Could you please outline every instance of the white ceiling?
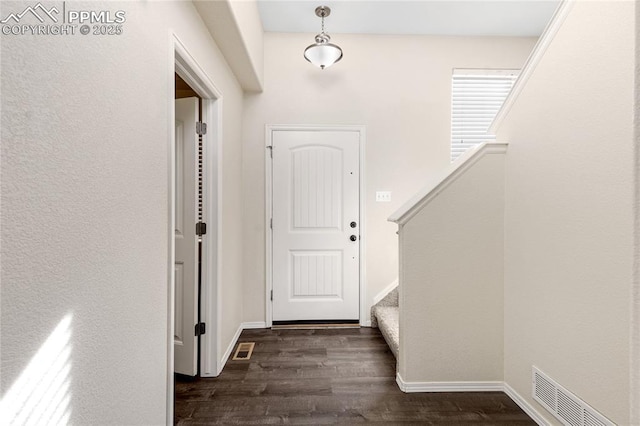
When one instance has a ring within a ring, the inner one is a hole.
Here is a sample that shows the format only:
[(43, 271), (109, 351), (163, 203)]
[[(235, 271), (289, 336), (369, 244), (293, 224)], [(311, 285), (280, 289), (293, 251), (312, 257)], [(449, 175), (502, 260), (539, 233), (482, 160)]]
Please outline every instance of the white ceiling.
[(367, 34), (409, 34), (487, 36), (539, 36), (542, 32), (559, 4), (559, 0), (349, 0), (257, 0), (264, 30), (268, 32), (292, 32), (319, 33), (321, 21), (314, 13), (316, 6), (325, 5), (331, 8), (331, 15), (325, 19), (326, 30), (329, 34), (344, 33)]

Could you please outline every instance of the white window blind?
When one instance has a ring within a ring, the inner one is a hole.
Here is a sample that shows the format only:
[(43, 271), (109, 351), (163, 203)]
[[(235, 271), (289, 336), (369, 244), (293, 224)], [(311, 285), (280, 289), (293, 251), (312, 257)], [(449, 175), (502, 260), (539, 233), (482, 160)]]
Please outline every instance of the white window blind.
[(457, 69), (453, 71), (452, 82), (452, 122), (451, 145), (451, 162), (455, 160), (468, 149), (481, 142), (495, 140), (495, 135), (488, 134), (488, 129), (505, 100), (519, 74), (519, 70), (469, 70)]

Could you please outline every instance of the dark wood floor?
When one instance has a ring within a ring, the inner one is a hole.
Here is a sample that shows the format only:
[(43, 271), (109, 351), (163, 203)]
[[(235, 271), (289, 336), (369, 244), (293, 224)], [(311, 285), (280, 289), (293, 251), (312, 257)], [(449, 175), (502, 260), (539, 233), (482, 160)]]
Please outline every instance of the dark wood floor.
[(377, 329), (361, 328), (355, 329), (281, 330), (245, 330), (238, 342), (256, 342), (255, 348), (250, 361), (229, 361), (218, 378), (201, 378), (193, 382), (176, 382), (175, 423), (179, 425), (238, 424), (353, 424), (375, 422), (386, 425), (399, 424), (460, 425), (536, 425), (508, 396), (500, 392), (480, 393), (420, 393), (406, 394), (400, 391), (395, 382), (395, 359)]

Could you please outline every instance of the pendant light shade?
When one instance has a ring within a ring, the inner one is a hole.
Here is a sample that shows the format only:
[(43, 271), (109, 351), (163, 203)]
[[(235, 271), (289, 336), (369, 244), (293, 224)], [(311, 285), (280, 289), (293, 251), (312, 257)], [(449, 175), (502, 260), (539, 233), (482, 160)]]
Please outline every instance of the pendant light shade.
[(315, 39), (315, 43), (310, 45), (305, 49), (304, 54), (305, 59), (314, 65), (322, 69), (324, 69), (339, 61), (343, 55), (342, 49), (337, 45), (330, 43), (330, 36), (324, 32), (324, 18), (329, 15), (331, 11), (329, 7), (325, 6), (320, 6), (315, 9), (316, 15), (322, 19), (322, 29), (320, 34), (316, 35)]

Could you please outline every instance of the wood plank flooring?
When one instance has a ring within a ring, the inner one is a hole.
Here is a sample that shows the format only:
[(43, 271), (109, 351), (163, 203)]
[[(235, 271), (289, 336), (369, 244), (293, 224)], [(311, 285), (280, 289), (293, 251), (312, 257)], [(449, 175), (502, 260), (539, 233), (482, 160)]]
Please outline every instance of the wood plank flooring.
[(508, 396), (501, 392), (479, 393), (420, 393), (406, 394), (400, 391), (395, 382), (395, 360), (378, 329), (366, 328), (348, 329), (284, 330), (244, 330), (238, 342), (256, 342), (251, 360), (229, 361), (219, 377), (176, 382), (175, 424), (179, 425), (306, 424), (312, 425), (377, 423), (386, 425), (403, 424), (447, 425), (536, 425)]

